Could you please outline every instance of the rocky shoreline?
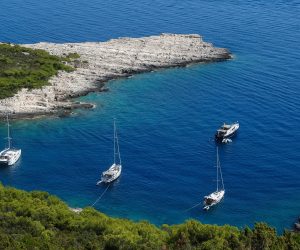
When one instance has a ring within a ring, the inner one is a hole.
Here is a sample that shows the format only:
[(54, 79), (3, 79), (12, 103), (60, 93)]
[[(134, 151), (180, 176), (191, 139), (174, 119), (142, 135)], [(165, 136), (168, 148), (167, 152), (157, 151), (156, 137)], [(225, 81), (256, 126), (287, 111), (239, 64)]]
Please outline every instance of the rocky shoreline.
[(194, 34), (185, 35), (177, 34), (160, 34), (162, 35), (139, 38), (124, 38), (114, 39), (104, 42), (64, 43), (65, 44), (47, 43), (43, 42), (35, 44), (21, 45), (29, 48), (46, 50), (51, 54), (61, 56), (72, 53), (76, 53), (80, 55), (79, 59), (72, 62), (76, 70), (72, 72), (61, 72), (49, 80), (49, 85), (39, 89), (28, 90), (24, 88), (13, 97), (0, 100), (0, 117), (5, 115), (6, 112), (12, 113), (13, 118), (31, 118), (43, 115), (69, 114), (71, 110), (79, 108), (93, 108), (92, 104), (76, 102), (71, 99), (97, 91), (106, 91), (105, 82), (122, 77), (127, 77), (139, 73), (148, 72), (163, 68), (176, 67), (180, 67), (195, 63), (203, 63), (227, 60), (231, 58), (231, 54), (227, 49), (214, 47), (211, 43), (204, 42), (201, 36)]

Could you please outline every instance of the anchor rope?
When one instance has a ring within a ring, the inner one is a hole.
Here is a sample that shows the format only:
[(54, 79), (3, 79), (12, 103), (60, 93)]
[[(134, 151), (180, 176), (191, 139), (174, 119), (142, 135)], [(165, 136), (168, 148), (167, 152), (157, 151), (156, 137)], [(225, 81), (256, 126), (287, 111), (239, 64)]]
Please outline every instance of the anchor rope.
[(91, 206), (93, 207), (97, 202), (101, 200), (101, 199), (108, 189), (110, 187), (111, 183), (106, 187), (106, 188), (96, 200)]
[(183, 211), (186, 212), (202, 204), (202, 202), (199, 203)]

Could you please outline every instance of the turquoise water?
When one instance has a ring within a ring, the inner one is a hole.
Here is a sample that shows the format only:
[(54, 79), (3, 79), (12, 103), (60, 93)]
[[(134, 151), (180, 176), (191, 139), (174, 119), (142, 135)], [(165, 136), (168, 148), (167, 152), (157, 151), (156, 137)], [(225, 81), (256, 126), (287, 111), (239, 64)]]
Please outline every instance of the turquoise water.
[[(205, 223), (244, 225), (252, 226), (255, 221), (266, 221), (278, 229), (288, 228), (300, 214), (299, 161), (300, 140), (299, 95), (300, 55), (298, 42), (300, 38), (299, 1), (276, 1), (269, 3), (262, 1), (157, 1), (111, 1), (103, 3), (93, 0), (88, 2), (76, 1), (36, 1), (5, 0), (1, 2), (0, 17), (1, 25), (0, 41), (24, 43), (43, 41), (100, 41), (121, 36), (136, 37), (164, 32), (199, 33), (208, 41), (220, 46), (229, 48), (234, 54), (234, 59), (226, 62), (159, 71), (110, 82), (108, 86), (111, 91), (106, 93), (94, 93), (80, 99), (97, 103), (97, 108), (92, 111), (79, 111), (71, 117), (63, 119), (46, 119), (13, 122), (13, 133), (15, 144), (23, 149), (22, 159), (16, 167), (0, 169), (0, 179), (4, 184), (28, 190), (44, 190), (59, 196), (71, 206), (87, 206), (93, 203), (106, 187), (94, 186), (101, 172), (112, 163), (113, 116), (117, 118), (123, 164), (123, 174), (96, 205), (99, 210), (116, 217), (125, 217), (137, 220), (146, 219), (156, 224), (169, 223), (179, 223), (189, 218), (195, 218)], [(219, 148), (226, 191), (225, 199), (221, 204), (208, 212), (203, 212), (200, 207), (188, 211), (184, 211), (202, 201), (203, 196), (214, 190), (216, 146), (212, 138), (216, 129), (225, 121), (240, 121), (240, 131), (231, 144), (223, 145)], [(1, 124), (0, 132), (5, 138), (5, 125)]]

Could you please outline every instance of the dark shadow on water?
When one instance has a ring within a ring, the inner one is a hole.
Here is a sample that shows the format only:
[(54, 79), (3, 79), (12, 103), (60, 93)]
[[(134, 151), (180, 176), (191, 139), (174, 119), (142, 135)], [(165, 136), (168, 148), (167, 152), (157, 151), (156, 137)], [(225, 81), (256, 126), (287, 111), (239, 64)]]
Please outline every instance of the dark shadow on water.
[(14, 172), (18, 170), (17, 169), (21, 166), (22, 162), (22, 158), (20, 158), (15, 164), (11, 166), (4, 164), (0, 164), (0, 173), (2, 173), (6, 175), (10, 175), (9, 174)]

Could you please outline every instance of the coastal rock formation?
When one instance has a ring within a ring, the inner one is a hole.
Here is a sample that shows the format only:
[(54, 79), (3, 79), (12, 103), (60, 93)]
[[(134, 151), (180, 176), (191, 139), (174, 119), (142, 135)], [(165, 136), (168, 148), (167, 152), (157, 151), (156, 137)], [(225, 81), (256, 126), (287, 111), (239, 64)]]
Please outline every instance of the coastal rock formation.
[(40, 89), (29, 90), (25, 89), (20, 90), (14, 97), (0, 100), (0, 116), (8, 111), (18, 117), (30, 117), (41, 114), (49, 114), (58, 112), (60, 110), (69, 110), (83, 106), (87, 107), (87, 104), (75, 103), (69, 98), (81, 96), (93, 91), (100, 91), (105, 90), (104, 83), (112, 79), (129, 76), (138, 73), (151, 71), (156, 69), (180, 66), (184, 66), (193, 63), (208, 62), (224, 60), (231, 58), (229, 51), (226, 49), (214, 47), (211, 43), (204, 42), (200, 35), (160, 34), (162, 35), (139, 38), (124, 38), (114, 39), (104, 42), (65, 43), (61, 44), (40, 42), (42, 43), (23, 45), (23, 46), (35, 49), (42, 49), (47, 51), (51, 54), (60, 56), (75, 53), (79, 54), (80, 58), (73, 63), (76, 69), (74, 72), (60, 72), (57, 76), (52, 77), (49, 82), (51, 84)]

